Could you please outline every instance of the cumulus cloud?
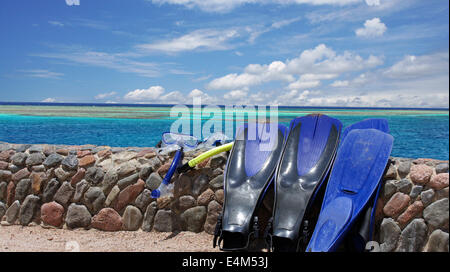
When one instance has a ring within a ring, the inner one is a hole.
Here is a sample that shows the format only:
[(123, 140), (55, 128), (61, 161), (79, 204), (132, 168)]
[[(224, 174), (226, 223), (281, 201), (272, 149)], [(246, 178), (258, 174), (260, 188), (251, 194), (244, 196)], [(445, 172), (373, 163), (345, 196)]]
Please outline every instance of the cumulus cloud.
[(113, 91), (113, 92), (98, 94), (96, 97), (95, 95), (95, 99), (103, 99), (116, 95), (117, 93)]
[(365, 0), (366, 4), (369, 6), (379, 6), (380, 4), (380, 0)]
[[(232, 73), (213, 80), (206, 86), (210, 89), (226, 89), (230, 90), (237, 89), (246, 88), (272, 81), (280, 81), (290, 83), (290, 89), (316, 87), (320, 85), (320, 80), (335, 78), (340, 74), (347, 72), (361, 70), (378, 66), (383, 63), (382, 58), (374, 56), (365, 59), (358, 55), (347, 51), (340, 55), (330, 48), (323, 44), (321, 44), (312, 49), (305, 50), (297, 57), (293, 59), (285, 61), (273, 61), (272, 63), (263, 65), (259, 64), (251, 64), (247, 66), (242, 74)], [(295, 76), (301, 77), (295, 82)]]
[(47, 98), (43, 100), (40, 102), (49, 103), (55, 103), (56, 101), (56, 99), (54, 98)]
[(147, 89), (137, 89), (126, 94), (124, 97), (125, 100), (140, 101), (146, 100), (150, 101), (159, 99), (164, 92), (165, 90), (163, 87), (159, 86), (152, 86)]
[(407, 55), (401, 60), (390, 67), (384, 71), (385, 75), (392, 78), (414, 78), (426, 76), (439, 74), (446, 71), (448, 72), (449, 57), (448, 53), (438, 53), (434, 54), (421, 56)]
[(347, 80), (337, 80), (335, 81), (331, 84), (330, 85), (334, 87), (345, 87), (349, 85), (349, 81)]
[(357, 29), (355, 32), (357, 36), (369, 38), (374, 37), (382, 36), (387, 29), (386, 25), (384, 23), (383, 24), (379, 18), (374, 18), (370, 20), (366, 20), (364, 24), (364, 27), (362, 28)]

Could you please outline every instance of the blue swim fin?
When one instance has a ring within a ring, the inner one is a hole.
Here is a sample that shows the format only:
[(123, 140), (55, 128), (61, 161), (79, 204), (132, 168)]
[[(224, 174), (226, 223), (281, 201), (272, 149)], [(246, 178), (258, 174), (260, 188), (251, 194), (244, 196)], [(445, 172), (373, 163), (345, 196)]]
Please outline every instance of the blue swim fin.
[(275, 199), (272, 218), (266, 230), (265, 236), (269, 249), (275, 251), (299, 251), (307, 239), (308, 221), (305, 217), (318, 191), (328, 174), (335, 156), (339, 141), (342, 125), (339, 120), (321, 114), (313, 114), (293, 119), (290, 124), (289, 132), (277, 170), (275, 181)]
[(258, 123), (247, 123), (238, 132), (227, 163), (224, 178), (224, 202), (222, 214), (219, 216), (214, 236), (213, 247), (219, 245), (220, 249), (228, 251), (240, 250), (244, 250), (248, 248), (251, 238), (256, 238), (259, 234), (259, 226), (256, 211), (260, 205), (267, 190), (272, 181), (281, 152), (287, 131), (286, 127), (282, 124)]
[(335, 163), (331, 172), (327, 186), (319, 217), (310, 241), (307, 247), (306, 251), (335, 251), (338, 247), (361, 214), (378, 188), (392, 149), (393, 141), (393, 136), (376, 129), (351, 129), (348, 133), (342, 143), (337, 154)]

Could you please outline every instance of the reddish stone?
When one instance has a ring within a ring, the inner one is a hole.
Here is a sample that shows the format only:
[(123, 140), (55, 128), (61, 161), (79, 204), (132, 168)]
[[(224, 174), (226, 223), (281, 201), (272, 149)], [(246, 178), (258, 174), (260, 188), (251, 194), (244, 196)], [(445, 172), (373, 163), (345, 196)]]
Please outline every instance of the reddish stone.
[(11, 156), (15, 154), (16, 153), (12, 150), (7, 150), (0, 152), (0, 161), (9, 162)]
[(152, 149), (145, 149), (141, 151), (136, 155), (137, 158), (142, 157), (151, 158), (155, 156), (156, 156), (156, 154), (154, 150)]
[(419, 215), (423, 211), (424, 207), (423, 203), (420, 201), (416, 201), (406, 209), (397, 219), (397, 220), (402, 227), (406, 226), (410, 221)]
[(220, 189), (215, 192), (215, 196), (214, 198), (219, 204), (223, 204), (224, 198), (224, 190), (222, 189)]
[(163, 197), (157, 198), (157, 208), (160, 209), (164, 209), (170, 205), (173, 199), (173, 197), (171, 196), (165, 196)]
[(6, 162), (2, 161), (0, 161), (0, 170), (4, 170), (8, 169), (8, 165), (10, 165)]
[(84, 168), (79, 168), (77, 172), (71, 179), (71, 184), (74, 188), (78, 182), (79, 182), (84, 178), (86, 171)]
[(449, 173), (442, 173), (432, 177), (430, 181), (427, 185), (436, 190), (439, 190), (449, 186)]
[(88, 155), (91, 155), (91, 152), (89, 150), (85, 150), (83, 151), (79, 151), (77, 152), (77, 156), (78, 158), (82, 158)]
[(213, 190), (210, 189), (208, 189), (202, 193), (198, 198), (197, 200), (197, 204), (201, 206), (207, 206), (209, 202), (213, 200), (215, 195)]
[(420, 164), (418, 165), (414, 165), (411, 167), (410, 174), (410, 180), (416, 184), (423, 185), (429, 182), (430, 179), (433, 174), (433, 169), (430, 167), (424, 164)]
[(30, 177), (32, 184), (32, 190), (33, 194), (38, 195), (41, 191), (43, 182), (47, 179), (47, 177), (45, 173), (41, 172), (34, 172), (32, 173), (31, 173)]
[(121, 216), (117, 213), (117, 211), (111, 208), (102, 208), (104, 209), (100, 210), (98, 214), (93, 217), (91, 223), (94, 228), (105, 231), (118, 231), (122, 229), (122, 220)]
[(403, 193), (400, 192), (396, 192), (387, 203), (383, 209), (384, 214), (390, 217), (394, 217), (400, 214), (408, 205), (410, 200), (409, 196)]
[(41, 218), (42, 222), (48, 225), (56, 227), (60, 227), (62, 225), (63, 221), (64, 207), (58, 203), (53, 201), (53, 202), (43, 204), (41, 207)]
[(24, 168), (20, 170), (12, 175), (12, 181), (16, 183), (22, 179), (28, 178), (30, 175), (30, 173), (27, 168)]
[(15, 185), (12, 181), (8, 183), (7, 190), (7, 205), (9, 206), (14, 202), (15, 194)]
[(160, 176), (164, 176), (168, 171), (171, 165), (172, 161), (171, 161), (169, 162), (168, 162), (158, 168), (157, 172)]
[(96, 161), (94, 156), (93, 155), (89, 155), (84, 157), (79, 160), (79, 166), (83, 168), (87, 168), (89, 166), (93, 165), (95, 162)]
[(208, 158), (198, 164), (197, 165), (198, 168), (202, 168), (206, 167), (210, 160), (210, 158)]
[(103, 158), (111, 155), (112, 154), (111, 150), (107, 149), (106, 150), (102, 150), (97, 153), (97, 154), (99, 158)]
[(123, 208), (134, 201), (140, 193), (144, 190), (145, 182), (141, 179), (139, 179), (136, 183), (128, 186), (123, 190), (119, 193), (115, 207), (114, 207), (116, 211), (120, 212)]
[(59, 149), (55, 151), (57, 152), (55, 153), (61, 154), (59, 155), (67, 156), (69, 154), (69, 150), (65, 149)]

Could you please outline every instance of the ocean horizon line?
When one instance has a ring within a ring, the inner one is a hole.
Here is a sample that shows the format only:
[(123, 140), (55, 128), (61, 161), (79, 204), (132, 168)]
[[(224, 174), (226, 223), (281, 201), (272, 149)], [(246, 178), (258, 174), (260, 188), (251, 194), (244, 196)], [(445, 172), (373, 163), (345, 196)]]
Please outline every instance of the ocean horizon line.
[[(0, 101), (0, 105), (25, 106), (81, 106), (91, 107), (95, 106), (102, 107), (172, 107), (178, 105), (183, 105), (189, 107), (195, 107), (191, 104), (169, 104), (129, 103), (99, 103), (77, 102), (8, 102)], [(344, 106), (285, 106), (277, 105), (278, 108), (287, 108), (310, 109), (347, 109), (388, 110), (419, 110), (442, 111), (449, 111), (449, 108), (441, 108), (419, 107), (366, 107)], [(237, 105), (215, 105), (220, 107), (235, 106)], [(263, 105), (253, 104), (259, 106), (273, 106), (271, 105)], [(204, 104), (207, 105), (212, 105), (210, 104)]]

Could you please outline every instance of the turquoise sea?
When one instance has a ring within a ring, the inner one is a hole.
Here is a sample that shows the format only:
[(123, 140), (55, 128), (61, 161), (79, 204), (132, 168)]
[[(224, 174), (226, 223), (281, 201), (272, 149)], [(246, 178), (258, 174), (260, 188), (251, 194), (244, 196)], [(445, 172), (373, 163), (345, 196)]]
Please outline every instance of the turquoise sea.
[[(169, 131), (170, 126), (176, 119), (169, 116), (170, 107), (160, 105), (142, 106), (118, 105), (110, 106), (88, 105), (46, 105), (0, 104), (0, 141), (12, 143), (36, 143), (77, 145), (88, 144), (127, 147), (131, 146), (140, 147), (154, 146), (159, 142), (162, 132)], [(449, 114), (448, 109), (434, 110), (410, 109), (366, 109), (344, 108), (287, 108), (279, 107), (279, 121), (287, 125), (292, 118), (312, 113), (319, 112), (337, 118), (346, 126), (369, 117), (386, 118), (389, 122), (391, 133), (395, 138), (392, 156), (418, 158), (431, 158), (449, 160)], [(210, 119), (210, 115), (193, 118), (200, 118), (202, 123)], [(223, 115), (227, 117), (224, 122), (233, 122), (227, 113)]]

